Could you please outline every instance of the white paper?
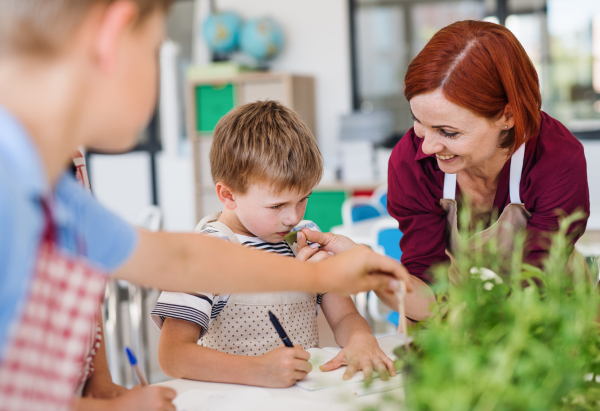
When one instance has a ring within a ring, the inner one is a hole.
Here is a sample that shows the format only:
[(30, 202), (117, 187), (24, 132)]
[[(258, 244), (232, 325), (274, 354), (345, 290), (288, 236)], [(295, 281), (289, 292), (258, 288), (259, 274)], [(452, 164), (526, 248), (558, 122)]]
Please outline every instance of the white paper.
[[(346, 365), (335, 370), (326, 372), (321, 371), (319, 367), (334, 358), (336, 354), (319, 348), (312, 348), (307, 350), (311, 355), (310, 362), (313, 368), (312, 370), (303, 380), (296, 382), (296, 385), (309, 391), (346, 384), (364, 381), (364, 376), (362, 371), (357, 371), (352, 378), (346, 380), (342, 379), (346, 369)], [(377, 376), (376, 371), (373, 376)]]

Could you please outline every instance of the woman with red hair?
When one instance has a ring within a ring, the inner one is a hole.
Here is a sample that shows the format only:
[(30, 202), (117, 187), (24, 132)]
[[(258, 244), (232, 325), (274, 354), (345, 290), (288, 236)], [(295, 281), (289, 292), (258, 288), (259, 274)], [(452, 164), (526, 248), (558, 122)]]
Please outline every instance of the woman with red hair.
[[(410, 64), (405, 79), (405, 96), (410, 103), (414, 124), (395, 148), (389, 163), (388, 208), (391, 215), (398, 220), (403, 236), (401, 240), (402, 263), (412, 276), (414, 291), (407, 296), (407, 318), (421, 321), (427, 314), (434, 297), (429, 285), (433, 282), (429, 269), (436, 264), (452, 262), (452, 252), (458, 237), (456, 212), (467, 197), (471, 204), (471, 228), (484, 227), (476, 236), (484, 242), (494, 238), (499, 241), (499, 253), (510, 256), (515, 231), (526, 230), (527, 240), (525, 261), (537, 265), (547, 252), (546, 234), (558, 230), (558, 212), (570, 214), (579, 209), (589, 215), (589, 198), (585, 159), (582, 145), (562, 124), (542, 111), (538, 77), (535, 68), (515, 36), (503, 26), (481, 21), (459, 21), (440, 30)], [(573, 245), (585, 230), (587, 218), (571, 228)], [(381, 298), (394, 308), (398, 305), (391, 294), (381, 294)], [(452, 267), (449, 271), (450, 281), (457, 282)], [(500, 217), (494, 222), (493, 215)]]

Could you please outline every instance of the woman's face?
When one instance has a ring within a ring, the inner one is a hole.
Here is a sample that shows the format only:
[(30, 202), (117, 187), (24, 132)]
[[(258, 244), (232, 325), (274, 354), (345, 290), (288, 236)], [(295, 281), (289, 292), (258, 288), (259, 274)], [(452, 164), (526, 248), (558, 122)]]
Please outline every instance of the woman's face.
[(500, 141), (506, 131), (514, 126), (513, 115), (502, 115), (498, 120), (483, 118), (447, 100), (439, 89), (431, 92), (418, 95), (410, 100), (411, 111), (414, 119), (414, 130), (417, 136), (423, 139), (422, 149), (425, 154), (435, 154), (440, 168), (443, 172), (453, 174), (474, 166), (485, 166), (485, 162), (495, 156), (506, 155), (506, 150), (499, 148)]

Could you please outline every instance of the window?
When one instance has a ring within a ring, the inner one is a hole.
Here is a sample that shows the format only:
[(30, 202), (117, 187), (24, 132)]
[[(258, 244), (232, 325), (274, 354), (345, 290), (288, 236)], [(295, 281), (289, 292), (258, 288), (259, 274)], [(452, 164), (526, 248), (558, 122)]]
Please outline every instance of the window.
[(439, 29), (458, 20), (481, 19), (503, 24), (512, 31), (522, 44), (538, 71), (543, 101), (543, 109), (566, 125), (578, 138), (600, 138), (600, 0), (358, 0), (354, 0), (354, 51), (356, 58), (354, 70), (356, 91), (355, 109), (372, 110), (390, 110), (394, 113), (396, 133), (405, 133), (412, 125), (408, 104), (403, 95), (403, 80), (409, 63)]

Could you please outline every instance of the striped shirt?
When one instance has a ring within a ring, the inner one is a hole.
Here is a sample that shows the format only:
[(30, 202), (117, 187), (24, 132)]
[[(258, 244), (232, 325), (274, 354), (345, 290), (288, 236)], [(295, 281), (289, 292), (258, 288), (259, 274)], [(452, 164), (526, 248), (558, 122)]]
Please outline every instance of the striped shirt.
[[(164, 291), (160, 296), (151, 314), (153, 322), (161, 329), (165, 318), (173, 318), (191, 322), (201, 327), (200, 339), (206, 334), (211, 324), (225, 307), (229, 299), (230, 294), (214, 294), (205, 292), (191, 293), (169, 292)], [(245, 247), (249, 247), (284, 256), (295, 257), (294, 251), (286, 241), (275, 243), (269, 243), (257, 237), (252, 237), (239, 234), (235, 234), (241, 244)], [(208, 226), (198, 233), (229, 241), (226, 235), (216, 228)], [(320, 231), (317, 225), (310, 221), (304, 220), (291, 231), (298, 231), (305, 227), (315, 231)], [(321, 304), (322, 294), (317, 294), (317, 304)]]

